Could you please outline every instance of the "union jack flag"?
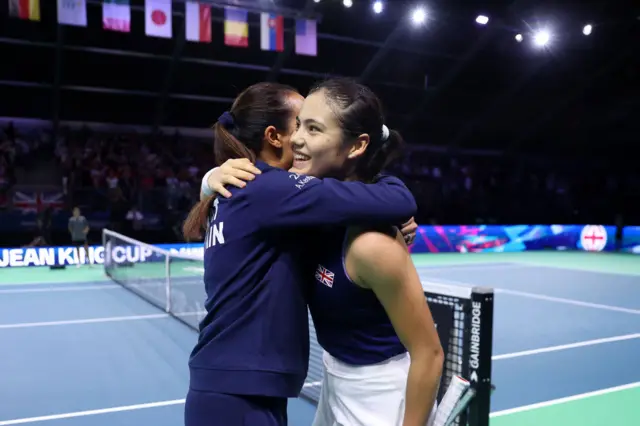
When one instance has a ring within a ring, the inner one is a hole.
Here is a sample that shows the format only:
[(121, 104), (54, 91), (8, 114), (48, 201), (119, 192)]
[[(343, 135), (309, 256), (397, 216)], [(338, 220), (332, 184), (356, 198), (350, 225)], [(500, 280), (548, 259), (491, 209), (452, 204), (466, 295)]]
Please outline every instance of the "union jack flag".
[(325, 285), (331, 288), (333, 286), (334, 278), (334, 273), (330, 271), (322, 265), (318, 265), (315, 275), (316, 280)]
[(39, 213), (47, 207), (50, 207), (54, 209), (61, 209), (64, 207), (63, 196), (62, 192), (43, 193), (39, 192), (32, 192), (28, 193), (16, 191), (13, 196), (13, 207), (20, 210), (24, 213), (29, 213), (34, 212)]

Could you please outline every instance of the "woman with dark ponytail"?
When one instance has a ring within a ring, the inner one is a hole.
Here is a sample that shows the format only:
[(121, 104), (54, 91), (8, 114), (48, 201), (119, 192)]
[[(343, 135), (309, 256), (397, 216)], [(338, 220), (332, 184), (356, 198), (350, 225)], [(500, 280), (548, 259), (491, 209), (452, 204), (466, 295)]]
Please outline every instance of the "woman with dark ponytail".
[[(421, 282), (399, 231), (388, 224), (382, 226), (363, 221), (367, 225), (335, 227), (324, 231), (311, 258), (315, 269), (308, 272), (307, 282), (311, 289), (309, 303), (319, 343), (325, 351), (323, 359), (325, 369), (321, 395), (313, 426), (330, 426), (338, 424), (346, 426), (422, 426), (433, 423), (436, 396), (443, 366), (444, 356), (433, 320), (423, 293)], [(324, 82), (313, 88), (303, 104), (297, 120), (297, 132), (292, 136), (293, 166), (290, 170), (297, 176), (304, 174), (322, 177), (330, 176), (351, 181), (373, 182), (388, 162), (396, 156), (402, 143), (401, 135), (385, 126), (380, 101), (368, 88), (350, 80), (337, 79)], [(223, 170), (219, 170), (212, 179), (215, 186), (222, 179)]]
[(304, 285), (307, 257), (304, 251), (312, 246), (308, 230), (312, 228), (346, 226), (364, 222), (378, 224), (399, 223), (414, 215), (416, 207), (412, 195), (398, 179), (386, 177), (373, 184), (313, 178), (284, 171), (293, 161), (291, 138), (296, 130), (296, 121), (303, 99), (293, 88), (274, 83), (260, 83), (250, 87), (239, 95), (229, 111), (222, 114), (214, 127), (214, 149), (218, 165), (228, 160), (255, 162), (255, 180), (245, 187), (231, 189), (232, 198), (215, 198), (204, 180), (201, 200), (191, 211), (184, 225), (185, 236), (192, 238), (204, 237), (204, 279), (207, 298), (205, 304), (206, 314), (200, 325), (199, 339), (189, 359), (190, 383), (185, 406), (185, 426), (283, 426), (287, 424), (287, 398), (298, 396), (307, 373), (309, 350), (307, 303), (308, 290)]

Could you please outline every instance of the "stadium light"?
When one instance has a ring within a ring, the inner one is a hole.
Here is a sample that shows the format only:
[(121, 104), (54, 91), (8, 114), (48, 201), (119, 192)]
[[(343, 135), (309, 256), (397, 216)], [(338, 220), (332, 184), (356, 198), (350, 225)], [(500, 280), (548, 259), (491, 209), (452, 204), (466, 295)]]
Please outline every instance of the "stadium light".
[(551, 37), (550, 33), (546, 30), (541, 30), (537, 32), (536, 32), (533, 39), (535, 45), (539, 47), (545, 47), (549, 42)]
[(587, 36), (591, 34), (593, 29), (592, 25), (588, 24), (589, 25), (585, 25), (583, 29), (583, 33), (586, 37)]
[(515, 37), (515, 38), (517, 42), (521, 42), (523, 41), (523, 37), (522, 34), (517, 34)]
[(411, 17), (412, 21), (415, 25), (419, 25), (423, 24), (426, 20), (427, 15), (426, 11), (424, 7), (418, 6), (420, 7), (416, 7), (412, 13)]
[(478, 17), (477, 15), (476, 21), (478, 24), (485, 25), (489, 22), (489, 18), (487, 16), (483, 15), (479, 15)]
[(319, 3), (321, 1), (319, 0), (313, 0), (315, 3)]
[(375, 1), (373, 4), (373, 11), (377, 14), (381, 13), (383, 10), (383, 5), (382, 1)]
[(351, 0), (343, 0), (343, 5), (347, 8), (348, 8), (352, 7), (353, 3), (353, 1)]

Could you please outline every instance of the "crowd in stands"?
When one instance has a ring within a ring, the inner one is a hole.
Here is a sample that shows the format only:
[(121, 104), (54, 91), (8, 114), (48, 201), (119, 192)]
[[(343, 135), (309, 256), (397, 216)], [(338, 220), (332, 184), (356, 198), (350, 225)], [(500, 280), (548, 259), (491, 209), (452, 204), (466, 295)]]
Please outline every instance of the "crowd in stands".
[[(494, 153), (448, 154), (440, 150), (413, 150), (391, 166), (388, 172), (401, 177), (414, 193), (419, 206), (418, 222), (424, 224), (527, 223), (615, 223), (615, 213), (625, 210), (625, 200), (637, 199), (640, 186), (637, 171), (632, 169), (609, 167), (598, 171), (597, 164), (587, 167), (579, 167), (564, 160), (552, 162), (526, 157), (510, 158)], [(110, 210), (112, 224), (139, 224), (146, 214), (160, 214), (172, 226), (177, 225), (198, 198), (201, 175), (214, 164), (210, 140), (187, 138), (179, 134), (165, 135), (96, 132), (88, 129), (77, 130), (61, 129), (54, 145), (54, 157), (61, 170), (61, 187), (69, 206), (81, 205), (84, 211), (97, 210)], [(6, 189), (11, 185), (13, 170), (23, 164), (27, 155), (47, 139), (41, 136), (29, 139), (15, 135), (12, 129), (5, 129), (0, 135), (0, 188)]]
[(117, 229), (128, 224), (128, 228), (139, 226), (145, 212), (162, 213), (166, 216), (176, 216), (175, 223), (189, 210), (198, 197), (199, 183), (204, 170), (208, 170), (213, 163), (210, 146), (200, 140), (183, 137), (177, 134), (171, 136), (131, 133), (115, 134), (84, 129), (79, 131), (64, 130), (56, 142), (55, 155), (62, 167), (62, 186), (70, 204), (88, 206), (93, 209), (110, 209), (112, 222)]
[(496, 223), (500, 224), (567, 223), (615, 223), (624, 215), (627, 220), (638, 215), (638, 202), (634, 208), (630, 200), (640, 200), (640, 175), (635, 168), (602, 162), (598, 159), (566, 158), (553, 160), (528, 156), (509, 157), (497, 154), (451, 155), (435, 151), (422, 150), (413, 152), (389, 168), (391, 173), (402, 177), (415, 195), (423, 223), (451, 224)]
[(14, 175), (13, 156), (14, 150), (9, 140), (3, 138), (2, 142), (0, 142), (0, 206), (5, 206), (8, 202), (8, 196), (10, 187), (14, 181)]
[(42, 154), (42, 148), (48, 146), (51, 140), (49, 134), (38, 131), (17, 132), (12, 122), (5, 126), (0, 126), (0, 208), (7, 206), (9, 204), (10, 188), (15, 182), (15, 172), (17, 167), (29, 167), (32, 162), (36, 159), (38, 154)]

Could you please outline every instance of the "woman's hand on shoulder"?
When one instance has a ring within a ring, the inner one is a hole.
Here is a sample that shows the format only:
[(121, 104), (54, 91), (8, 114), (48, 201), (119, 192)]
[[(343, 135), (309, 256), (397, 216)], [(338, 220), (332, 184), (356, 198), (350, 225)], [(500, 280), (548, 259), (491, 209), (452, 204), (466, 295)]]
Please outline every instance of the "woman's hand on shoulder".
[(226, 198), (230, 198), (231, 194), (224, 186), (231, 185), (240, 188), (244, 188), (247, 182), (255, 179), (255, 175), (261, 174), (261, 171), (252, 163), (247, 159), (243, 158), (241, 159), (232, 159), (228, 160), (220, 166), (213, 170), (209, 175), (206, 183), (213, 192), (221, 195)]

